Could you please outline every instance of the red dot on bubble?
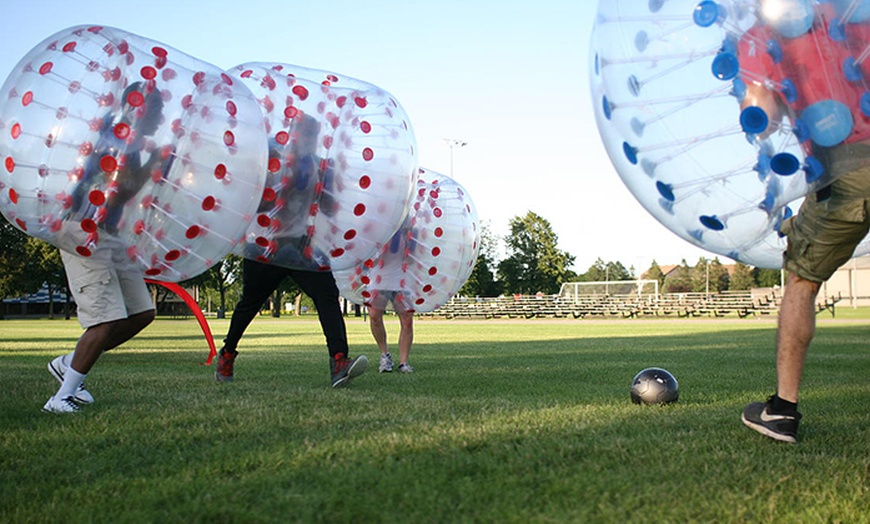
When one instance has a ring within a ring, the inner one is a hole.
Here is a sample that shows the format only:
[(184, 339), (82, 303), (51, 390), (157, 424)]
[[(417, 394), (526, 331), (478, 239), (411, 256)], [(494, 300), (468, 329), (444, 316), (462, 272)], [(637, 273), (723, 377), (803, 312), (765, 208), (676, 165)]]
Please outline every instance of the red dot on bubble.
[(63, 46), (62, 51), (65, 52), (71, 52), (75, 50), (77, 43), (74, 41), (68, 43)]
[(357, 106), (361, 108), (365, 108), (367, 105), (367, 100), (363, 97), (357, 97), (353, 100)]
[(441, 252), (441, 249), (438, 247), (434, 247), (431, 251), (432, 255), (435, 257), (439, 256)]
[(232, 116), (236, 116), (237, 112), (237, 107), (236, 105), (233, 101), (229, 100), (231, 101), (227, 101), (226, 106), (227, 113)]
[(10, 188), (9, 193), (9, 197), (11, 201), (15, 204), (19, 203), (18, 202), (18, 195), (16, 191), (12, 188)]
[(269, 202), (273, 202), (277, 198), (277, 194), (275, 190), (272, 188), (265, 188), (263, 194), (263, 201)]
[(5, 160), (5, 167), (8, 172), (11, 173), (13, 172), (15, 167), (15, 163), (12, 157), (7, 157)]
[(258, 236), (255, 240), (256, 244), (262, 247), (267, 247), (269, 244), (269, 240), (266, 238), (262, 236)]
[(310, 246), (306, 246), (303, 250), (303, 257), (306, 259), (311, 259), (313, 256), (313, 248)]
[(223, 138), (225, 145), (229, 146), (233, 145), (235, 141), (235, 137), (233, 133), (230, 131), (226, 131)]
[(366, 207), (364, 204), (360, 203), (354, 207), (354, 215), (357, 216), (362, 216), (366, 211)]
[(134, 225), (133, 230), (136, 235), (140, 235), (144, 230), (145, 229), (145, 225), (143, 220), (138, 220)]
[(155, 56), (159, 57), (164, 58), (168, 56), (167, 50), (161, 47), (156, 46), (152, 48), (152, 52)]
[(298, 97), (302, 100), (306, 100), (309, 94), (308, 90), (304, 86), (300, 85), (297, 85), (292, 88), (292, 92)]
[(298, 110), (296, 107), (292, 106), (287, 106), (284, 111), (285, 118), (286, 117), (290, 119), (295, 118), (298, 114)]
[(154, 67), (150, 66), (146, 66), (140, 69), (140, 73), (143, 78), (147, 80), (153, 80), (157, 75), (157, 71)]
[(363, 160), (370, 161), (373, 159), (374, 155), (374, 151), (370, 148), (365, 148), (362, 153)]
[(285, 131), (279, 131), (275, 136), (276, 142), (281, 145), (286, 145), (289, 141), (289, 135), (290, 134)]
[(178, 250), (170, 250), (170, 251), (166, 253), (165, 258), (168, 261), (174, 261), (176, 260), (181, 256), (181, 252)]
[(331, 256), (335, 258), (339, 257), (343, 255), (345, 251), (343, 248), (336, 248), (330, 252)]
[(370, 282), (370, 278), (367, 276), (362, 276), (360, 279), (360, 280), (364, 285), (368, 285)]
[(443, 234), (443, 229), (440, 227), (439, 227), (434, 230), (435, 237), (441, 237)]
[(366, 121), (362, 121), (360, 125), (360, 128), (362, 132), (367, 134), (371, 132), (372, 128), (371, 124), (370, 123)]
[(279, 159), (275, 158), (270, 158), (268, 162), (268, 170), (272, 173), (278, 172), (279, 171), (281, 167), (281, 163)]
[(346, 231), (344, 235), (344, 239), (349, 241), (356, 237), (357, 232), (353, 229), (351, 229)]
[(53, 64), (53, 63), (49, 61), (50, 62), (46, 62), (40, 66), (39, 71), (40, 75), (44, 75), (48, 73), (52, 70)]
[(104, 204), (106, 200), (105, 194), (99, 190), (93, 190), (89, 193), (88, 198), (90, 203), (96, 206), (100, 206)]
[(22, 104), (23, 106), (27, 106), (32, 102), (33, 98), (33, 92), (31, 91), (27, 91), (22, 97)]
[(432, 285), (428, 284), (426, 284), (422, 289), (422, 291), (427, 293), (431, 291), (432, 289)]
[(268, 227), (271, 223), (271, 218), (264, 214), (260, 214), (259, 216), (258, 214), (257, 220), (258, 224), (262, 227)]
[(193, 239), (200, 235), (201, 229), (198, 225), (192, 225), (187, 229), (186, 233), (186, 237), (189, 239)]
[(123, 140), (129, 137), (131, 130), (129, 125), (125, 123), (121, 122), (114, 126), (113, 131), (114, 135), (119, 139)]
[(81, 256), (86, 257), (90, 257), (91, 255), (91, 250), (84, 246), (77, 246), (76, 248), (76, 252)]
[(12, 126), (11, 131), (11, 135), (13, 139), (18, 139), (21, 133), (21, 127), (19, 123), (16, 123)]
[(436, 273), (437, 275), (437, 267), (433, 266), (428, 270), (428, 274), (433, 277)]
[(439, 208), (435, 208), (433, 211), (433, 213), (436, 218), (440, 218), (441, 217), (443, 213), (441, 209)]
[(155, 276), (159, 275), (162, 271), (161, 269), (155, 268), (151, 268), (147, 270), (146, 269), (145, 274), (149, 276)]
[(214, 197), (212, 196), (208, 196), (203, 199), (202, 205), (202, 209), (206, 211), (210, 211), (211, 210), (215, 207), (216, 201)]
[(371, 183), (371, 178), (367, 175), (363, 175), (360, 179), (360, 180), (359, 184), (362, 189), (367, 189), (370, 187)]
[(117, 161), (114, 157), (109, 155), (104, 155), (100, 160), (100, 166), (103, 171), (107, 173), (114, 172), (118, 166)]
[(422, 305), (425, 301), (425, 299), (423, 298), (418, 298), (415, 302), (416, 305)]
[(17, 224), (22, 230), (27, 231), (27, 227), (26, 222), (25, 222), (19, 218), (16, 218), (16, 222)]
[(218, 180), (222, 180), (226, 175), (227, 173), (227, 169), (225, 165), (223, 164), (217, 164), (214, 171), (214, 175)]
[(95, 221), (91, 219), (83, 219), (80, 224), (82, 230), (89, 233), (94, 233), (97, 229), (97, 225)]
[(133, 107), (139, 107), (143, 105), (145, 101), (145, 97), (141, 92), (137, 91), (131, 91), (127, 96), (126, 103)]

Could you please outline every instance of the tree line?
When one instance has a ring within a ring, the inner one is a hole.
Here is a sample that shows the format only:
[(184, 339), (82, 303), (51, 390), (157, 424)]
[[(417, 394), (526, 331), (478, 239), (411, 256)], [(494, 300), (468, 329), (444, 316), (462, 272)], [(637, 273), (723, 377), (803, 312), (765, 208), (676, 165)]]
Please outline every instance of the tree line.
[[(780, 271), (756, 268), (736, 263), (731, 274), (718, 258), (700, 258), (694, 266), (689, 266), (685, 260), (666, 275), (656, 261), (643, 272), (633, 267), (626, 268), (621, 262), (598, 259), (582, 274), (572, 269), (576, 257), (559, 248), (558, 238), (549, 222), (540, 215), (530, 211), (509, 221), (509, 233), (502, 240), (495, 236), (488, 225), (484, 224), (481, 231), (481, 249), (471, 275), (458, 294), (466, 296), (492, 297), (511, 294), (558, 294), (562, 284), (567, 282), (635, 280), (641, 277), (658, 281), (660, 292), (718, 292), (728, 290), (744, 290), (756, 287), (772, 287), (780, 284)], [(50, 292), (61, 289), (68, 292), (65, 274), (57, 248), (21, 232), (4, 219), (0, 224), (0, 297), (16, 297), (34, 293), (47, 284)], [(197, 286), (199, 305), (205, 309), (223, 311), (235, 305), (241, 293), (241, 258), (231, 255), (201, 275), (182, 283), (186, 286)], [(284, 295), (294, 298), (296, 310), (303, 306), (314, 307), (289, 278), (283, 284), (269, 304), (275, 315), (279, 315)], [(169, 293), (157, 287), (158, 301), (165, 300)], [(500, 260), (497, 253), (500, 241), (504, 244), (505, 256)]]

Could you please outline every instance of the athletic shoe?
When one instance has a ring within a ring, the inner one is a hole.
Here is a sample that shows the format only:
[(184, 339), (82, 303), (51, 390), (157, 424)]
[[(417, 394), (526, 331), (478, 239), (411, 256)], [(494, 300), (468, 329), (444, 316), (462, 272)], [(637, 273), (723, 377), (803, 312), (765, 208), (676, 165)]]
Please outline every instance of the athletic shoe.
[(380, 358), (379, 373), (389, 372), (393, 372), (393, 361), (390, 353), (384, 353), (386, 354), (381, 354)]
[(332, 387), (335, 388), (345, 387), (355, 378), (363, 374), (367, 368), (368, 364), (367, 356), (361, 355), (353, 359), (348, 359), (342, 354), (337, 354), (331, 362), (331, 373)]
[(44, 412), (57, 414), (78, 413), (81, 409), (79, 405), (76, 402), (73, 396), (70, 396), (59, 399), (54, 396), (52, 396), (45, 404), (42, 409)]
[[(63, 383), (64, 377), (68, 366), (65, 365), (63, 361), (63, 356), (60, 356), (48, 363), (48, 369), (51, 374), (59, 383)], [(94, 398), (91, 393), (85, 389), (84, 382), (78, 388), (74, 396), (72, 397), (75, 402), (82, 404), (90, 404), (94, 402)]]
[(234, 361), (238, 354), (238, 352), (232, 352), (228, 351), (223, 347), (219, 352), (217, 365), (215, 373), (215, 378), (217, 382), (232, 382), (234, 379)]
[(792, 443), (798, 442), (796, 436), (801, 415), (797, 410), (792, 413), (777, 413), (772, 410), (773, 396), (765, 402), (757, 402), (748, 404), (744, 409), (741, 418), (746, 426), (762, 434), (778, 441)]
[(401, 363), (398, 368), (399, 373), (413, 373), (413, 370), (414, 371), (411, 365), (407, 363)]

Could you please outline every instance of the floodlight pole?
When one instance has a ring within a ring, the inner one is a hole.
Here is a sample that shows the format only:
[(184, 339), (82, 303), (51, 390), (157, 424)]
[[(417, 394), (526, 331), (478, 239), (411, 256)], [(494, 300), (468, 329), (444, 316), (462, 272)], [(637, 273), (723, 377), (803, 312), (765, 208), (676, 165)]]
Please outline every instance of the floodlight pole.
[(450, 149), (450, 177), (454, 179), (454, 172), (453, 165), (454, 167), (453, 158), (453, 152), (455, 147), (463, 147), (467, 145), (467, 142), (459, 139), (449, 139), (445, 138), (443, 140)]

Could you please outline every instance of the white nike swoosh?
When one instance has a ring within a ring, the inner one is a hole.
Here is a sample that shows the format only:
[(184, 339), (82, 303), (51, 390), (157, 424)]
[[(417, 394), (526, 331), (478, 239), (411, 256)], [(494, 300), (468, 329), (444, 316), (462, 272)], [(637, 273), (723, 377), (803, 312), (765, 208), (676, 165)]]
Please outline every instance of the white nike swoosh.
[(768, 422), (784, 420), (794, 420), (796, 416), (786, 415), (769, 414), (766, 408), (760, 413), (760, 419), (765, 422)]

